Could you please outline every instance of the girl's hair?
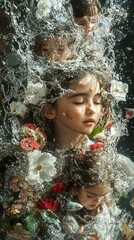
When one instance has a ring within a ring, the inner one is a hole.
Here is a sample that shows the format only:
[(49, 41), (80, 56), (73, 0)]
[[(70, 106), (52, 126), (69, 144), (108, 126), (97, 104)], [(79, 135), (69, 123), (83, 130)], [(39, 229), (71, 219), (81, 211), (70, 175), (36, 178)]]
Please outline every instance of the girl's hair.
[[(44, 108), (47, 104), (48, 105), (54, 106), (57, 100), (66, 94), (70, 92), (69, 87), (70, 83), (75, 81), (79, 81), (83, 78), (88, 75), (92, 76), (99, 82), (101, 90), (103, 91), (107, 87), (107, 83), (108, 83), (106, 75), (100, 72), (101, 71), (90, 70), (84, 66), (78, 69), (72, 70), (64, 69), (52, 69), (46, 73), (43, 80), (44, 80), (44, 84), (46, 85), (46, 95), (45, 97), (40, 103), (36, 109), (34, 113), (35, 122), (41, 127), (43, 127), (45, 132), (46, 132), (48, 139), (48, 143), (51, 142), (51, 145), (54, 140), (54, 125), (52, 120), (49, 120), (45, 118), (44, 113)], [(104, 105), (107, 105), (106, 101), (107, 101), (105, 98), (103, 102), (102, 100), (102, 106), (105, 107)]]
[[(66, 209), (65, 205), (67, 201), (78, 202), (77, 196), (73, 193), (82, 187), (90, 187), (94, 186), (99, 183), (109, 184), (109, 185), (114, 188), (112, 176), (112, 171), (109, 165), (109, 161), (107, 158), (107, 153), (105, 150), (89, 151), (84, 152), (81, 150), (72, 149), (65, 152), (63, 154), (62, 170), (62, 174), (56, 178), (51, 190), (48, 194), (55, 200), (59, 203), (59, 209), (63, 209), (64, 215)], [(101, 209), (103, 202), (94, 210), (88, 211), (84, 208), (80, 210), (75, 209), (73, 214), (79, 223), (86, 223), (90, 218), (90, 214), (96, 215), (98, 209), (102, 210)], [(105, 198), (105, 203), (109, 205), (110, 203), (108, 198)], [(55, 188), (59, 186), (59, 191)]]
[(67, 151), (66, 152), (66, 158), (63, 173), (64, 171), (64, 178), (68, 180), (66, 180), (68, 187), (68, 191), (75, 189), (77, 189), (83, 186), (86, 187), (94, 186), (98, 183), (111, 183), (112, 179), (110, 178), (111, 174), (110, 168), (109, 166), (109, 162), (107, 158), (107, 154), (106, 152), (101, 150), (93, 151), (88, 151), (84, 152), (79, 150), (69, 150)]
[(101, 6), (98, 0), (71, 0), (70, 2), (72, 6), (73, 10), (74, 17), (76, 18), (80, 18), (86, 16), (91, 16), (98, 15), (101, 10)]

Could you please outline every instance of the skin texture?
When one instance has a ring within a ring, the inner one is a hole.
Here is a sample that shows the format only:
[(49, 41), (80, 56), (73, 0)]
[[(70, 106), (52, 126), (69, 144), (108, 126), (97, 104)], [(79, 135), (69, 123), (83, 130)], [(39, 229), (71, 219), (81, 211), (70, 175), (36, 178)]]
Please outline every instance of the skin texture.
[(90, 134), (98, 122), (101, 116), (101, 109), (102, 111), (100, 88), (99, 84), (96, 79), (93, 75), (87, 75), (80, 80), (75, 81), (71, 83), (70, 88), (72, 91), (71, 93), (62, 97), (56, 102), (55, 106), (51, 109), (54, 115), (50, 117), (53, 119), (55, 127), (55, 136), (57, 141), (61, 147), (65, 147), (70, 148), (76, 146), (83, 140), (87, 134)]
[(83, 205), (87, 210), (92, 210), (97, 208), (101, 203), (104, 198), (104, 196), (108, 193), (110, 186), (109, 184), (103, 183), (99, 183), (94, 186), (90, 187), (82, 187), (78, 190), (77, 190), (76, 194), (78, 198), (79, 203)]
[(68, 42), (66, 38), (61, 38), (54, 36), (56, 37), (52, 37), (45, 39), (43, 39), (41, 44), (41, 48), (40, 52), (42, 57), (46, 57), (50, 60), (57, 61), (63, 60), (67, 60), (71, 55), (71, 51), (68, 46)]
[(75, 20), (76, 24), (77, 24), (84, 30), (85, 34), (87, 34), (94, 30), (94, 29), (98, 22), (98, 15), (94, 15), (96, 16), (85, 16), (77, 18), (75, 18)]

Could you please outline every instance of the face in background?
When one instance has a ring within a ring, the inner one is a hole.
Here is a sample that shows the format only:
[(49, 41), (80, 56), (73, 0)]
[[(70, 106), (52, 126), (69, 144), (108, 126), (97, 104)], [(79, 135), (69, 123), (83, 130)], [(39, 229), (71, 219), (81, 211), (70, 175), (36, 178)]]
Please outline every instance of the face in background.
[(101, 97), (100, 86), (94, 75), (87, 75), (79, 80), (77, 80), (72, 82), (68, 88), (72, 90), (70, 94), (67, 94), (59, 99), (56, 103), (53, 109), (55, 112), (55, 116), (53, 120), (56, 129), (64, 133), (68, 132), (67, 133), (73, 136), (74, 133), (88, 135), (86, 134), (90, 134), (98, 122), (101, 116), (102, 105), (101, 104)]
[(69, 46), (67, 38), (61, 37), (61, 38), (57, 36), (55, 36), (45, 39), (43, 39), (41, 45), (40, 54), (42, 57), (46, 57), (49, 60), (58, 61), (62, 60), (66, 60), (70, 58), (71, 56), (71, 49), (70, 51)]
[(94, 30), (94, 29), (98, 22), (98, 17), (99, 19), (98, 15), (93, 15), (95, 16), (85, 16), (77, 18), (75, 18), (75, 20), (76, 24), (77, 24), (84, 30), (85, 34), (87, 34)]
[(108, 193), (110, 189), (110, 185), (107, 183), (99, 183), (93, 186), (87, 187), (82, 187), (78, 190), (77, 190), (76, 194), (79, 202), (82, 206), (88, 210), (92, 210), (97, 208), (101, 203), (104, 198), (104, 196)]

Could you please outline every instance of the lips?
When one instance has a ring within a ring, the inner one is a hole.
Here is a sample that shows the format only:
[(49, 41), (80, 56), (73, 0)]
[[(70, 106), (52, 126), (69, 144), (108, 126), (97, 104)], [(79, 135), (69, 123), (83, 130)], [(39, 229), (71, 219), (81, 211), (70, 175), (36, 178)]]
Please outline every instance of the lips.
[(98, 206), (94, 205), (90, 205), (89, 208), (96, 208)]
[(96, 122), (95, 121), (94, 119), (89, 119), (85, 121), (82, 122), (88, 125), (91, 125)]

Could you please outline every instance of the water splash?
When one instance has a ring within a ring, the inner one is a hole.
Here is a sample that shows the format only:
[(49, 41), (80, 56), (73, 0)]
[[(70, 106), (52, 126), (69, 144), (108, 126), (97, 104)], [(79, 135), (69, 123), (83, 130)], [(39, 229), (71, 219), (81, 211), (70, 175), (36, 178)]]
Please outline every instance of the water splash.
[[(72, 11), (68, 1), (55, 1), (49, 16), (47, 19), (41, 20), (37, 20), (36, 13), (38, 3), (33, 0), (28, 2), (24, 1), (19, 3), (6, 0), (4, 0), (0, 6), (10, 18), (10, 24), (13, 28), (14, 32), (6, 35), (1, 34), (3, 41), (7, 47), (6, 54), (1, 59), (1, 86), (2, 102), (1, 111), (2, 121), (0, 129), (0, 140), (1, 160), (7, 156), (12, 155), (16, 150), (16, 157), (20, 159), (18, 148), (19, 138), (19, 131), (20, 127), (23, 122), (23, 116), (17, 116), (11, 113), (10, 105), (14, 100), (22, 103), (29, 109), (28, 95), (29, 86), (41, 83), (45, 89), (45, 82), (42, 77), (45, 72), (50, 72), (61, 68), (64, 69), (65, 75), (70, 72), (70, 74), (80, 67), (80, 65), (89, 65), (89, 68), (99, 67), (99, 70), (103, 71), (102, 67), (107, 70), (110, 71), (111, 75), (109, 82), (113, 79), (122, 79), (122, 76), (119, 76), (115, 70), (115, 57), (114, 48), (116, 41), (120, 41), (126, 36), (118, 26), (127, 22), (127, 7), (125, 7), (127, 1), (106, 1), (105, 5), (102, 10), (101, 19), (104, 25), (104, 28), (96, 28), (93, 36), (85, 36), (81, 29), (74, 23)], [(47, 59), (36, 55), (33, 51), (32, 47), (35, 43), (35, 38), (42, 33), (47, 37), (53, 35), (55, 25), (62, 27), (64, 23), (70, 25), (70, 33), (66, 33), (67, 38), (72, 34), (76, 38), (75, 45), (75, 57), (77, 58), (61, 62), (48, 61)], [(111, 141), (108, 153), (108, 156), (112, 159), (115, 146), (122, 135), (127, 135), (127, 128), (125, 121), (122, 117), (122, 112), (118, 104), (114, 99), (110, 103), (110, 113), (113, 119), (113, 128), (106, 138)], [(62, 233), (56, 233), (56, 238), (62, 239)], [(59, 81), (54, 75), (55, 83)], [(50, 229), (53, 234), (56, 229)], [(54, 234), (50, 239), (55, 239)], [(120, 184), (120, 179), (118, 179), (118, 184)]]

